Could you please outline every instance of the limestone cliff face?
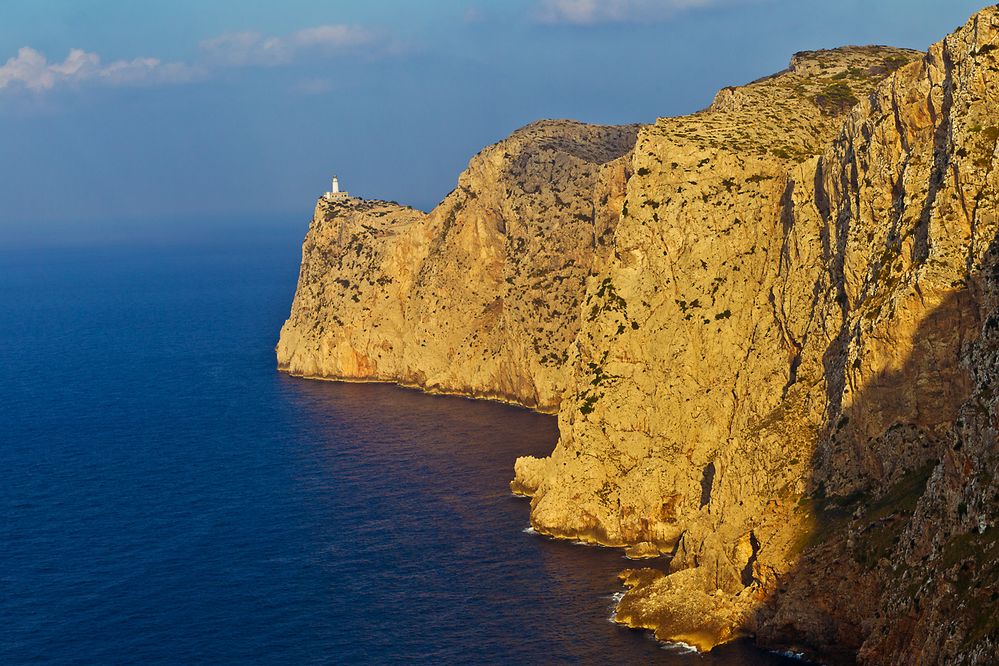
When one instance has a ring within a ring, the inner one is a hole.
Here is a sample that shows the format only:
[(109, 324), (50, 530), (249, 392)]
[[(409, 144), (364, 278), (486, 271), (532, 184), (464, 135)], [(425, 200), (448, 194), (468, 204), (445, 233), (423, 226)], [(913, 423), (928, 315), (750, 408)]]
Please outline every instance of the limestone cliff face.
[(636, 556), (665, 553), (658, 566), (628, 572), (616, 620), (705, 648), (748, 633), (769, 644), (798, 647), (825, 659), (874, 663), (990, 663), (999, 647), (999, 507), (996, 379), (999, 375), (999, 176), (995, 171), (999, 123), (999, 8), (990, 7), (924, 54), (879, 46), (797, 54), (786, 71), (742, 87), (722, 90), (706, 111), (637, 128), (601, 128), (565, 123), (534, 124), (475, 157), (453, 193), (430, 215), (371, 201), (319, 208), (304, 249), (299, 291), (278, 347), (280, 367), (307, 376), (393, 380), (434, 390), (502, 398), (559, 413), (560, 440), (550, 457), (518, 459), (512, 489), (532, 497), (531, 524), (541, 533), (622, 547)]
[(528, 126), (475, 156), (459, 180), (458, 187), (429, 214), (389, 203), (351, 199), (340, 202), (320, 201), (303, 248), (302, 269), (291, 315), (282, 330), (277, 350), (279, 367), (293, 374), (322, 378), (391, 381), (435, 391), (508, 400), (546, 411), (557, 409), (565, 384), (567, 351), (578, 329), (578, 314), (585, 279), (609, 251), (612, 233), (619, 217), (637, 126), (601, 127), (566, 121), (543, 121)]
[[(618, 620), (706, 647), (744, 632), (834, 656), (838, 650), (883, 663), (986, 663), (996, 652), (996, 504), (995, 339), (986, 330), (995, 316), (996, 186), (998, 12), (993, 7), (878, 85), (839, 124), (822, 125), (827, 99), (849, 97), (838, 83), (853, 80), (865, 66), (834, 67), (843, 53), (801, 55), (788, 72), (720, 97), (709, 111), (682, 119), (665, 119), (640, 133), (614, 255), (587, 292), (571, 387), (560, 414), (561, 441), (550, 459), (518, 461), (534, 491), (532, 520), (538, 531), (616, 545), (649, 540), (673, 555), (666, 572), (630, 572)], [(901, 52), (885, 58), (884, 69), (911, 59)]]
[[(662, 119), (639, 132), (623, 213), (614, 238), (615, 254), (591, 282), (584, 300), (581, 327), (571, 360), (574, 370), (566, 407), (560, 414), (561, 442), (548, 461), (534, 500), (532, 518), (538, 531), (613, 545), (649, 540), (671, 550), (691, 519), (703, 520), (706, 531), (716, 532), (712, 515), (755, 514), (755, 507), (740, 506), (738, 492), (713, 492), (712, 483), (785, 483), (807, 470), (810, 462), (794, 445), (806, 446), (812, 435), (807, 418), (792, 419), (801, 433), (784, 432), (776, 444), (757, 433), (766, 416), (793, 405), (791, 372), (806, 334), (786, 328), (786, 317), (809, 318), (814, 288), (800, 279), (783, 239), (785, 225), (793, 223), (781, 206), (795, 194), (790, 176), (834, 137), (852, 100), (866, 96), (887, 73), (916, 57), (912, 52), (881, 48), (853, 48), (796, 55), (788, 71), (738, 89), (723, 90), (710, 108), (692, 116)], [(749, 447), (759, 449), (739, 460), (731, 456)], [(799, 470), (786, 470), (788, 460), (799, 458)], [(790, 303), (777, 301), (784, 283)]]

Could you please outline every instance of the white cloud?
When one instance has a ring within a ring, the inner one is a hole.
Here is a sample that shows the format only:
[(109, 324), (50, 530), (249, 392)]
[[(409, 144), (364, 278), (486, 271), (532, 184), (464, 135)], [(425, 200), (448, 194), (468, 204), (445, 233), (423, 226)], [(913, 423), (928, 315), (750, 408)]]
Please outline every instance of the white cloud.
[[(266, 36), (256, 32), (240, 32), (228, 33), (200, 42), (201, 58), (194, 64), (167, 62), (151, 57), (114, 61), (104, 64), (98, 54), (73, 48), (62, 62), (49, 62), (44, 54), (31, 47), (23, 47), (0, 68), (0, 91), (22, 89), (40, 93), (59, 87), (87, 84), (102, 84), (110, 86), (143, 85), (182, 83), (206, 77), (219, 67), (283, 66), (306, 56), (340, 51), (373, 43), (376, 35), (363, 28), (346, 25), (321, 25), (300, 30), (284, 37)], [(314, 83), (306, 92), (319, 93), (323, 85)], [(392, 44), (384, 44), (380, 50), (387, 53)]]
[(366, 30), (354, 26), (340, 25), (323, 25), (304, 29), (292, 34), (290, 41), (295, 45), (304, 47), (321, 46), (339, 48), (363, 45), (372, 41), (373, 35)]
[(201, 50), (212, 63), (230, 67), (253, 66), (272, 66), (288, 64), (307, 50), (336, 50), (364, 45), (373, 41), (373, 34), (359, 27), (344, 25), (321, 25), (300, 30), (286, 37), (269, 37), (257, 32), (228, 33), (201, 42)]
[(593, 25), (595, 24), (663, 20), (682, 10), (719, 4), (717, 0), (540, 0), (535, 16), (540, 22), (556, 24)]
[(8, 60), (0, 69), (0, 90), (18, 82), (31, 90), (45, 90), (54, 87), (58, 74), (50, 69), (45, 57), (37, 51), (28, 47), (23, 47), (18, 51), (18, 55)]
[(210, 62), (220, 65), (233, 67), (259, 65), (269, 66), (287, 63), (291, 61), (291, 51), (285, 42), (276, 38), (266, 38), (255, 32), (242, 32), (238, 33), (227, 33), (201, 42), (200, 47)]
[(0, 67), (0, 90), (19, 86), (35, 92), (47, 91), (62, 85), (75, 85), (87, 82), (93, 82), (111, 85), (143, 85), (161, 83), (179, 83), (189, 81), (197, 77), (199, 69), (180, 63), (164, 63), (154, 58), (138, 58), (130, 61), (118, 60), (103, 65), (99, 55), (79, 49), (72, 49), (63, 62), (49, 63), (45, 55), (30, 47), (22, 47), (17, 54)]

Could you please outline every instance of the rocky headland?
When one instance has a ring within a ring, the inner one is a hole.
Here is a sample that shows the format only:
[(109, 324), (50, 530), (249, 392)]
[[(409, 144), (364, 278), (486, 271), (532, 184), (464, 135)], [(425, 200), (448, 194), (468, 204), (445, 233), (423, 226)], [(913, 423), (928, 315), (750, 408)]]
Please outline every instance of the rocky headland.
[(299, 376), (358, 381), (389, 381), (430, 391), (502, 400), (558, 414), (560, 439), (550, 457), (517, 459), (511, 489), (531, 498), (531, 524), (538, 533), (619, 547), (652, 565), (625, 571), (616, 621), (706, 649), (740, 636), (752, 636), (765, 645), (800, 650), (831, 663), (992, 664), (999, 649), (999, 419), (999, 225), (997, 155), (999, 136), (999, 8), (989, 6), (925, 53), (886, 47), (853, 47), (796, 54), (786, 70), (747, 85), (722, 90), (705, 111), (641, 126), (600, 127), (569, 121), (536, 122), (474, 156), (455, 189), (429, 214), (392, 203), (351, 199), (319, 202), (305, 242), (298, 291), (277, 347), (279, 369)]

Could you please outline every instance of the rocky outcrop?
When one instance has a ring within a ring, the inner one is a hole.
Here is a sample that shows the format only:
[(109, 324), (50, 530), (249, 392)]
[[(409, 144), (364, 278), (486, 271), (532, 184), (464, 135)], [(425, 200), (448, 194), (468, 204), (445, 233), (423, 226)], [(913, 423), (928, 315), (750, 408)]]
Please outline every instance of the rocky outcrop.
[(998, 434), (996, 379), (999, 375), (999, 177), (995, 171), (999, 123), (999, 8), (989, 7), (924, 54), (876, 46), (797, 54), (786, 71), (739, 88), (722, 90), (708, 110), (637, 129), (550, 123), (531, 126), (475, 157), (456, 190), (429, 216), (393, 206), (381, 227), (373, 212), (388, 205), (352, 202), (341, 209), (320, 208), (307, 238), (298, 293), (278, 348), (281, 367), (302, 375), (387, 380), (559, 410), (560, 441), (549, 458), (519, 458), (511, 489), (532, 498), (531, 523), (539, 533), (668, 555), (665, 567), (628, 570), (616, 620), (706, 649), (744, 634), (836, 661), (878, 663), (989, 663), (999, 647)]
[[(875, 663), (976, 661), (995, 647), (994, 479), (996, 458), (994, 342), (983, 338), (983, 325), (994, 312), (992, 253), (996, 240), (996, 59), (997, 11), (990, 8), (911, 64), (901, 67), (861, 100), (832, 134), (801, 122), (822, 113), (823, 93), (856, 72), (810, 66), (806, 85), (796, 80), (801, 59), (777, 77), (725, 95), (704, 114), (660, 121), (639, 134), (623, 217), (615, 234), (615, 253), (584, 300), (596, 313), (583, 321), (573, 360), (578, 380), (560, 412), (561, 439), (534, 494), (532, 520), (537, 531), (617, 545), (649, 540), (675, 552), (667, 574), (639, 579), (620, 605), (618, 620), (652, 628), (664, 639), (696, 640), (702, 647), (747, 632), (830, 656), (855, 652)], [(945, 596), (947, 549), (957, 549), (980, 589), (978, 602)]]
[[(581, 327), (572, 355), (573, 379), (559, 423), (562, 437), (533, 501), (532, 521), (539, 532), (614, 545), (650, 540), (671, 550), (695, 516), (708, 534), (717, 532), (715, 514), (752, 516), (757, 513), (728, 488), (714, 492), (731, 479), (743, 487), (753, 479), (783, 485), (807, 470), (812, 425), (804, 418), (790, 418), (777, 443), (759, 436), (760, 425), (775, 410), (796, 407), (791, 366), (807, 333), (786, 329), (779, 285), (785, 288), (789, 315), (808, 320), (814, 289), (790, 263), (792, 250), (784, 246), (784, 226), (794, 223), (782, 207), (793, 198), (792, 173), (817, 157), (807, 157), (832, 141), (850, 105), (828, 105), (827, 98), (850, 100), (867, 96), (884, 74), (916, 57), (912, 52), (881, 48), (852, 48), (796, 55), (787, 71), (738, 89), (723, 90), (709, 110), (690, 116), (663, 119), (639, 132), (623, 213), (614, 237), (615, 253), (591, 282), (584, 300)], [(743, 533), (715, 536), (725, 541), (742, 538)], [(787, 461), (797, 458), (798, 470), (787, 469)]]
[(320, 200), (303, 247), (302, 268), (290, 318), (283, 327), (277, 349), (279, 368), (296, 375), (335, 379), (390, 381), (438, 392), (511, 401), (548, 412), (557, 409), (565, 386), (568, 349), (578, 331), (578, 312), (585, 279), (606, 257), (621, 208), (637, 126), (602, 127), (567, 121), (543, 121), (527, 126), (475, 156), (453, 192), (429, 214), (388, 202)]

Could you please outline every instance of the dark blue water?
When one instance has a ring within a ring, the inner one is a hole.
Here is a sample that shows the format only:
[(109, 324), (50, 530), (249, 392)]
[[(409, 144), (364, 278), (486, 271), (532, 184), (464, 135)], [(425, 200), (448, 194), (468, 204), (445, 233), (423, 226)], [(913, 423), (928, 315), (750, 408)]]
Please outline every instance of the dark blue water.
[(525, 534), (529, 506), (506, 490), (516, 455), (548, 453), (557, 437), (555, 420), (514, 408), (373, 385), (343, 385), (292, 379), (274, 371), (274, 342), (293, 295), (300, 238), (277, 234), (270, 241), (152, 249), (122, 248), (0, 253), (0, 663), (309, 663), (406, 662), (768, 664), (781, 661), (745, 645), (730, 646), (705, 658), (666, 651), (645, 633), (619, 628), (608, 621), (618, 571), (628, 565), (618, 551), (574, 546)]

